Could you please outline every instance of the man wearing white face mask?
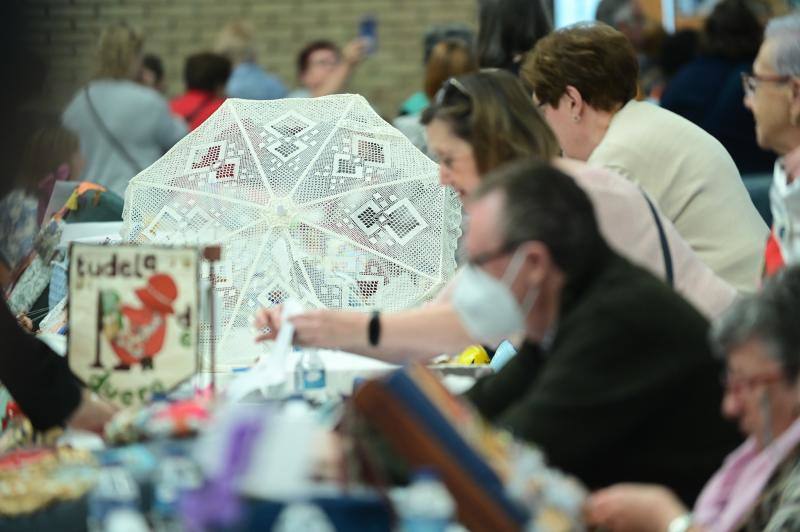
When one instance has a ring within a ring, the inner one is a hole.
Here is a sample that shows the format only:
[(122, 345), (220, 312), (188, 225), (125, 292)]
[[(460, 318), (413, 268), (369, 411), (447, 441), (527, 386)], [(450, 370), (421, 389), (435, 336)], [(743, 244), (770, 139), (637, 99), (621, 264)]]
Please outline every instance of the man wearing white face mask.
[(526, 161), (512, 166), (485, 180), (467, 208), (472, 220), (465, 244), (470, 266), (456, 286), (452, 301), (465, 327), (473, 335), (489, 340), (523, 332), (525, 341), (516, 357), (498, 373), (480, 380), (466, 395), (487, 419), (542, 447), (553, 465), (577, 476), (592, 489), (623, 481), (655, 480), (670, 487), (683, 501), (692, 502), (707, 479), (739, 440), (735, 427), (720, 418), (718, 409), (723, 393), (718, 377), (722, 366), (714, 360), (706, 340), (708, 323), (692, 306), (649, 273), (614, 253), (600, 235), (590, 200), (572, 179), (547, 164)]
[(772, 274), (786, 263), (800, 262), (800, 179), (800, 121), (800, 43), (800, 13), (772, 19), (765, 30), (765, 39), (754, 62), (752, 75), (743, 76), (745, 91), (744, 105), (752, 111), (755, 119), (757, 143), (763, 148), (772, 150), (781, 156), (776, 162), (770, 198), (774, 222), (772, 234), (766, 250), (766, 274)]

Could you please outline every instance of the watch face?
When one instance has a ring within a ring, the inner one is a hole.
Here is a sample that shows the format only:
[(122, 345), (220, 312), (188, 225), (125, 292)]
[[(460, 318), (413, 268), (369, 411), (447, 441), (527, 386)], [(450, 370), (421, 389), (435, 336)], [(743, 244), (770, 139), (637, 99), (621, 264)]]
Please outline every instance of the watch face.
[(374, 311), (368, 325), (368, 339), (371, 346), (377, 346), (379, 342), (380, 334), (380, 314), (378, 311)]
[(667, 532), (687, 532), (690, 528), (692, 524), (692, 518), (691, 514), (687, 513), (673, 519), (670, 523), (668, 527)]

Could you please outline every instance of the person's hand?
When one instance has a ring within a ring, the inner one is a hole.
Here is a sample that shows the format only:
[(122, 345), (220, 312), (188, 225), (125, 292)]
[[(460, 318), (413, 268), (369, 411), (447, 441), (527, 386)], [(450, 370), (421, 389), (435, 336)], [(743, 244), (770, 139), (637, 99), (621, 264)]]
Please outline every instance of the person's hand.
[(342, 58), (344, 62), (351, 66), (354, 66), (362, 62), (366, 57), (368, 48), (370, 43), (363, 37), (361, 38), (357, 38), (347, 43), (342, 50)]
[(664, 532), (673, 519), (687, 512), (687, 510), (673, 493), (662, 486), (641, 484), (619, 484), (595, 492), (588, 500), (585, 507), (585, 515), (587, 523), (592, 526), (602, 527), (613, 532)]
[(118, 411), (117, 407), (101, 399), (95, 394), (87, 389), (83, 389), (81, 401), (78, 407), (67, 422), (70, 427), (102, 434), (106, 424), (113, 416)]
[[(294, 345), (319, 347), (333, 349), (353, 350), (353, 346), (359, 346), (367, 344), (367, 330), (370, 317), (367, 313), (321, 309), (309, 311), (290, 317), (290, 321), (295, 328)], [(282, 306), (277, 306), (270, 309), (261, 309), (256, 313), (255, 326), (260, 329), (264, 329), (268, 327), (270, 331), (257, 336), (256, 341), (272, 340), (276, 338), (281, 326), (281, 318)]]
[(16, 316), (17, 321), (20, 327), (23, 328), (26, 332), (33, 333), (34, 331), (34, 326), (32, 320), (28, 317), (26, 313), (22, 312)]
[(269, 308), (260, 308), (256, 313), (254, 321), (254, 327), (260, 332), (256, 338), (256, 342), (260, 342), (268, 340), (274, 340), (277, 336), (280, 329), (282, 319), (283, 305), (279, 305)]

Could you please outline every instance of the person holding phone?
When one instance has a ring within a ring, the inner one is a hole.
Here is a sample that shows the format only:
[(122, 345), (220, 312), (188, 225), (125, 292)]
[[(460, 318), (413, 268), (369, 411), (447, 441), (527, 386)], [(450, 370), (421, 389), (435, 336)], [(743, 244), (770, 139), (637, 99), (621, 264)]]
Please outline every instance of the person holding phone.
[(349, 42), (341, 49), (333, 41), (323, 40), (313, 41), (305, 46), (298, 55), (297, 62), (298, 79), (301, 86), (290, 92), (288, 98), (316, 97), (340, 93), (345, 90), (354, 72), (365, 58), (369, 50), (374, 48), (376, 42), (374, 38), (361, 36)]

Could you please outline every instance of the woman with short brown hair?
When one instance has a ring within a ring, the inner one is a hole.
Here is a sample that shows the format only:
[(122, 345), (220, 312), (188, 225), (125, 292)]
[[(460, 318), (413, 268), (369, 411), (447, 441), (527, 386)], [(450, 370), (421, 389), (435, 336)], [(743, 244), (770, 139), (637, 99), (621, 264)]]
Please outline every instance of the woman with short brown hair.
[(533, 99), (554, 131), (566, 156), (609, 168), (642, 186), (697, 254), (718, 275), (743, 292), (753, 292), (758, 286), (767, 229), (751, 201), (733, 161), (722, 145), (709, 134), (680, 116), (651, 104), (635, 100), (638, 69), (633, 48), (624, 35), (604, 24), (580, 24), (556, 31), (540, 40), (524, 62), (520, 75), (533, 91)]
[(569, 86), (577, 88), (586, 103), (599, 110), (614, 112), (637, 95), (638, 64), (632, 44), (622, 33), (604, 24), (576, 26), (569, 31), (560, 31), (542, 39), (534, 49), (534, 56), (523, 65), (522, 80), (535, 89), (537, 102), (541, 106), (545, 104), (556, 107)]

